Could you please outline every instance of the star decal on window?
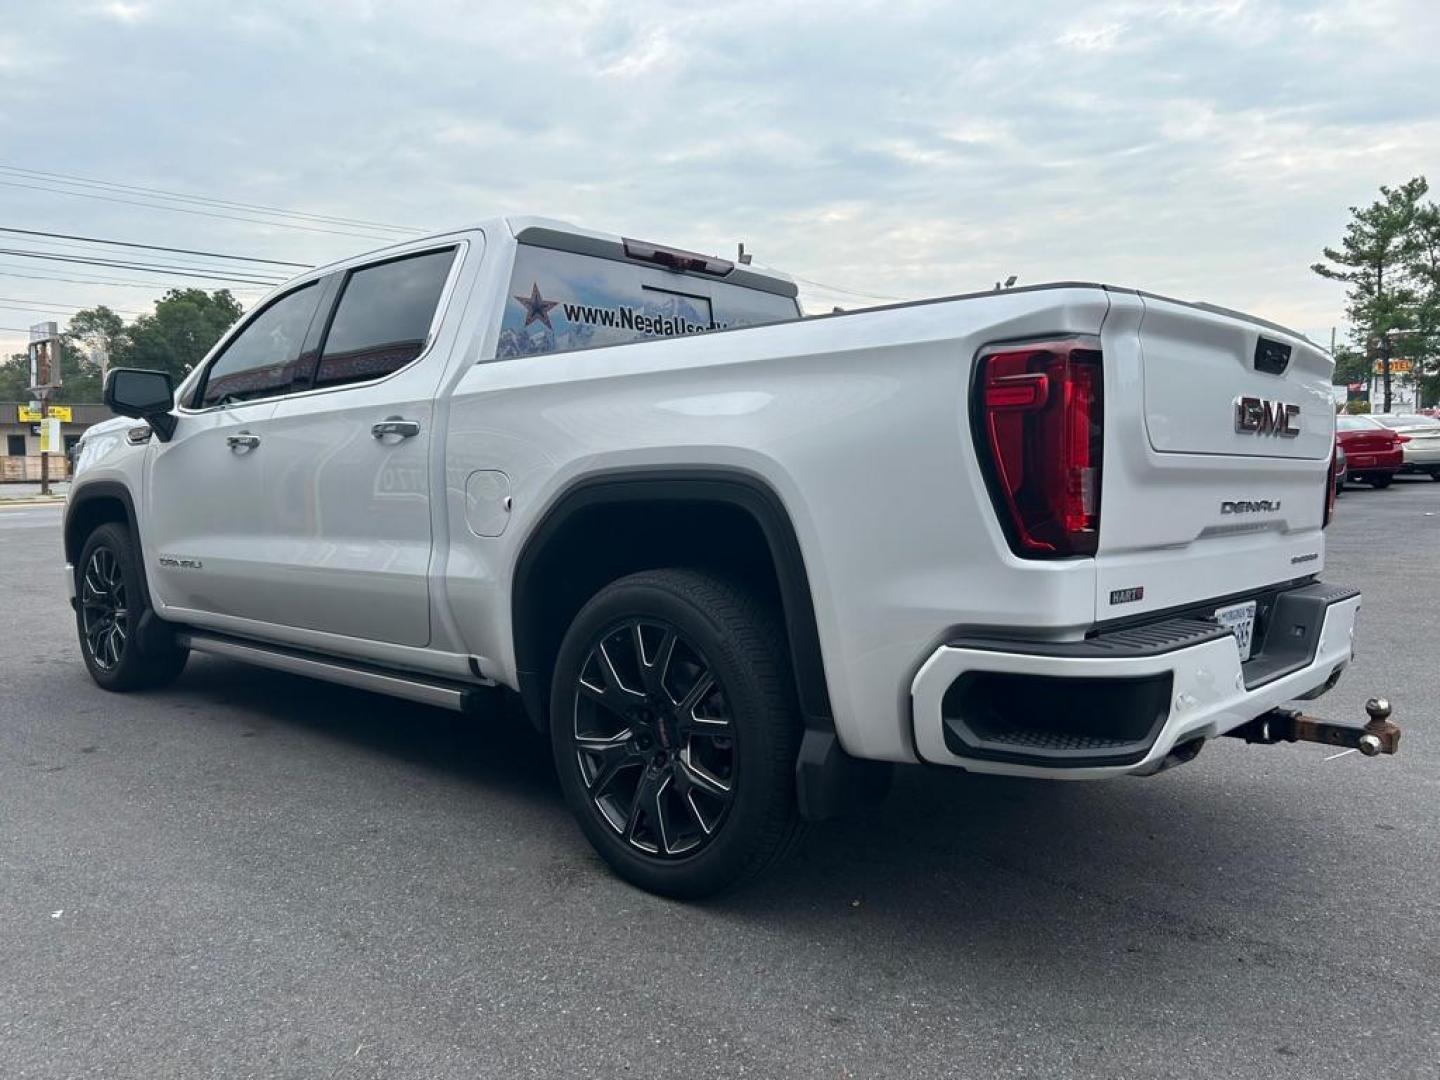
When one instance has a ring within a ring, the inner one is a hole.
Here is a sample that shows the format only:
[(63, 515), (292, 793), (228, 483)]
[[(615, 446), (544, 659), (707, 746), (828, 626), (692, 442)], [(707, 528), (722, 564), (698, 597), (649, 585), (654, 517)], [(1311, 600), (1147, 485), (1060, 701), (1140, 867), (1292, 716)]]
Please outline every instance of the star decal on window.
[(553, 329), (549, 314), (550, 310), (557, 306), (558, 302), (544, 300), (538, 288), (538, 283), (532, 282), (532, 289), (529, 295), (516, 295), (512, 296), (523, 305), (526, 313), (522, 329), (529, 326), (532, 322), (541, 321), (547, 329)]

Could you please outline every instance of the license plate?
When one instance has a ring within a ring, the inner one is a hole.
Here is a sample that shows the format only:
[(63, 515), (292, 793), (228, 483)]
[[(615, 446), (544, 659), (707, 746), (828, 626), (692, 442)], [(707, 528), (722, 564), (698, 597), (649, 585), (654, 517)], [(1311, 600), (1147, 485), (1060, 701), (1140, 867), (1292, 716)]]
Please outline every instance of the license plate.
[(1252, 601), (1217, 609), (1213, 615), (1219, 624), (1232, 630), (1237, 641), (1239, 652), (1239, 657), (1242, 662), (1250, 659), (1252, 649), (1254, 624), (1257, 610), (1257, 602)]
[(1374, 460), (1374, 455), (1356, 455), (1349, 459), (1350, 464), (1354, 466), (1367, 466), (1373, 464)]

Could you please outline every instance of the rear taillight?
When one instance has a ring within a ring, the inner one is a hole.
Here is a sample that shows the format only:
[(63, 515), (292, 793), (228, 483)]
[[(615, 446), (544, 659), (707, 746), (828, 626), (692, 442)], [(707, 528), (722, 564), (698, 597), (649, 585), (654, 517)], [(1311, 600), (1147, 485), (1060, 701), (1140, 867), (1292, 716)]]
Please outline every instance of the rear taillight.
[(984, 349), (978, 356), (973, 407), (975, 438), (993, 500), (1013, 551), (1028, 558), (1094, 555), (1098, 545), (1103, 431), (1103, 372), (1100, 352), (1094, 343), (1066, 340), (1000, 345)]

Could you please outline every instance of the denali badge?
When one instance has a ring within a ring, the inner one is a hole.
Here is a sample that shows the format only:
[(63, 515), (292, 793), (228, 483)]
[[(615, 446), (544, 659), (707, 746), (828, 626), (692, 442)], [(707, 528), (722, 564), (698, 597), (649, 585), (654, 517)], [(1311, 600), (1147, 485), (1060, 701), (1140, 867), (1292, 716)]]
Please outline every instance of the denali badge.
[(161, 553), (158, 557), (159, 565), (166, 568), (185, 569), (200, 569), (204, 567), (201, 560), (185, 556), (175, 556)]
[(1230, 514), (1270, 513), (1279, 511), (1281, 506), (1281, 500), (1247, 500), (1221, 501), (1221, 514)]
[(1300, 405), (1263, 399), (1252, 396), (1242, 396), (1235, 401), (1235, 428), (1236, 432), (1285, 437), (1296, 437), (1300, 434), (1298, 419), (1300, 411)]

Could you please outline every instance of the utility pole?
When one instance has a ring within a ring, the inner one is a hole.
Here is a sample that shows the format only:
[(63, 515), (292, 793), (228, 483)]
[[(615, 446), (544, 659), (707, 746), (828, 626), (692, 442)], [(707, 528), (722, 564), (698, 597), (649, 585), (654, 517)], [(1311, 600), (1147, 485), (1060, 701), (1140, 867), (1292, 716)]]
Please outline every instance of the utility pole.
[(1379, 346), (1382, 369), (1383, 397), (1383, 404), (1382, 413), (1390, 413), (1392, 384), (1391, 375), (1391, 344), (1389, 332), (1381, 332)]

